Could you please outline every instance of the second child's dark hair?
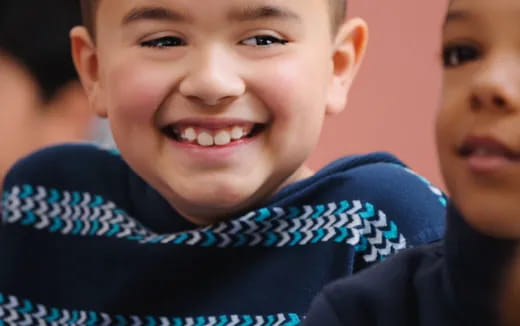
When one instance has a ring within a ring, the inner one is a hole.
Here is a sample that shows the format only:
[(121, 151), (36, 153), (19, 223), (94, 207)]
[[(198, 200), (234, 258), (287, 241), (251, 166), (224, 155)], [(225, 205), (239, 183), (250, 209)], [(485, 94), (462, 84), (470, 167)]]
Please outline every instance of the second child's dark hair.
[[(81, 8), (83, 17), (83, 24), (88, 30), (91, 36), (95, 37), (95, 18), (97, 10), (100, 0), (80, 0), (81, 4)], [(334, 34), (336, 33), (339, 27), (344, 22), (346, 13), (347, 0), (328, 0), (331, 14), (331, 27)]]
[(81, 23), (80, 9), (77, 1), (65, 0), (1, 0), (0, 19), (0, 52), (5, 54), (24, 66), (33, 77), (39, 86), (43, 100), (47, 101), (51, 99), (61, 87), (72, 81), (78, 80), (71, 58), (70, 51), (69, 31), (72, 27)]

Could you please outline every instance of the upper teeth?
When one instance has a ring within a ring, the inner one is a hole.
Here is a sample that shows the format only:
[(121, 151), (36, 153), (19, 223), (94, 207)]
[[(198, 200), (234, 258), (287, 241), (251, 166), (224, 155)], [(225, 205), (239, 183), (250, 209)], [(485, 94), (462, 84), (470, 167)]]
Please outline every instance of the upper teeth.
[(198, 145), (207, 147), (215, 145), (219, 146), (223, 146), (229, 144), (233, 140), (238, 140), (248, 135), (242, 127), (236, 126), (230, 129), (219, 129), (216, 133), (212, 133), (209, 131), (202, 131), (198, 132), (194, 127), (190, 127), (186, 128), (181, 132), (180, 137), (183, 140), (190, 142), (194, 142), (196, 141)]

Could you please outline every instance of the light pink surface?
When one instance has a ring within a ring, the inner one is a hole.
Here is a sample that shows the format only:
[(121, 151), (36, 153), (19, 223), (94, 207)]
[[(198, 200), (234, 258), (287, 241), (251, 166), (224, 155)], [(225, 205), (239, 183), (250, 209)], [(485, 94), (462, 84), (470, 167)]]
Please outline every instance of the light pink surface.
[(395, 154), (417, 171), (438, 185), (442, 185), (434, 144), (434, 120), (440, 96), (440, 41), (442, 20), (447, 4), (446, 0), (423, 1), (413, 0), (388, 1), (384, 0), (349, 0), (349, 16), (360, 16), (367, 20), (370, 30), (370, 40), (366, 58), (349, 97), (349, 103), (346, 110), (338, 116), (330, 117), (326, 123), (319, 146), (309, 161), (310, 166), (317, 169), (341, 155), (381, 150), (389, 151)]

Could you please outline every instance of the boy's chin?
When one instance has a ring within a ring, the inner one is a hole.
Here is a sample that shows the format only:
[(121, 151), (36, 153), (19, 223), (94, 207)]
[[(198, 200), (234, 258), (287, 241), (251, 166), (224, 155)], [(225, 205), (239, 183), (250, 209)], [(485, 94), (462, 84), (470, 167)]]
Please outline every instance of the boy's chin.
[(180, 208), (179, 212), (189, 220), (195, 224), (204, 225), (213, 224), (222, 221), (238, 217), (246, 213), (245, 210), (255, 204), (255, 199), (254, 192), (240, 191), (236, 189), (206, 189), (189, 194), (184, 193), (179, 202), (170, 203), (176, 208)]

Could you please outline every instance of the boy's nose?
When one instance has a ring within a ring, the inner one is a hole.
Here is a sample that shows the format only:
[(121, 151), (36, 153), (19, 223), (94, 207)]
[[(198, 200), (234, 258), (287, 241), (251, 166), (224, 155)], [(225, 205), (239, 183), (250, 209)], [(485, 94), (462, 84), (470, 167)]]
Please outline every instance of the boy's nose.
[(244, 93), (246, 88), (244, 81), (236, 71), (236, 65), (231, 58), (227, 56), (221, 51), (214, 51), (191, 61), (187, 74), (181, 82), (179, 88), (179, 92), (185, 97), (191, 100), (207, 106), (215, 106), (227, 101), (231, 101)]
[(499, 110), (505, 112), (520, 110), (520, 66), (516, 63), (513, 65), (507, 65), (505, 61), (498, 62), (492, 67), (489, 66), (483, 69), (476, 78), (472, 86), (470, 101), (471, 109), (476, 111), (485, 110)]

